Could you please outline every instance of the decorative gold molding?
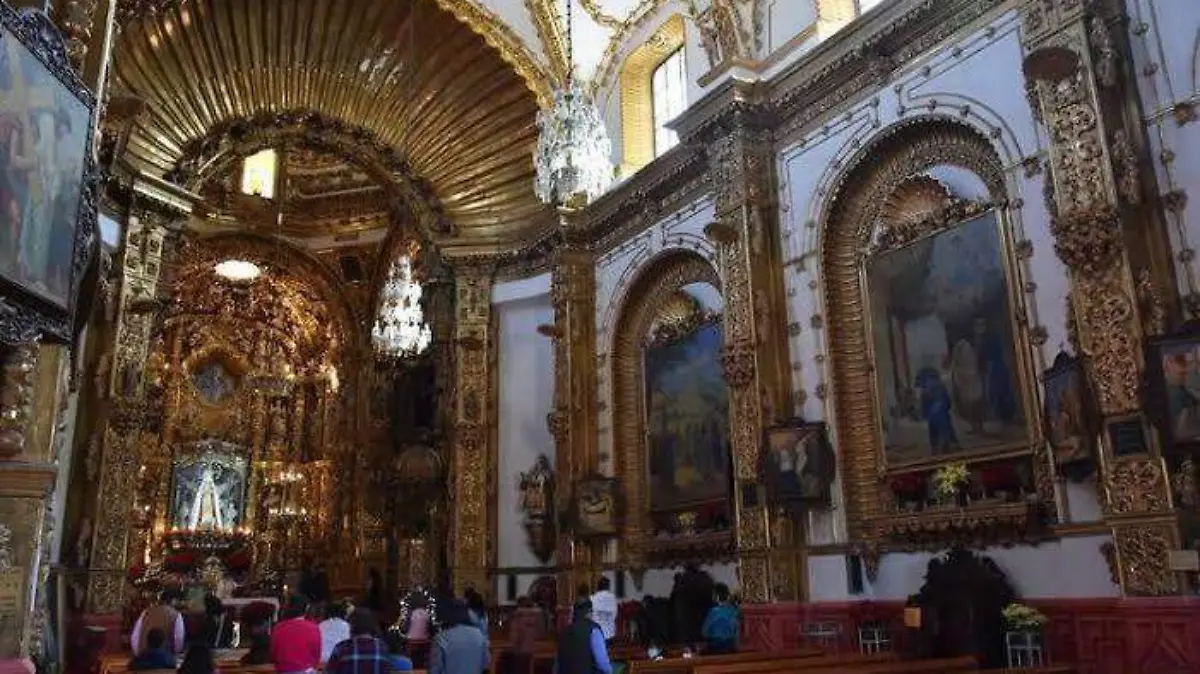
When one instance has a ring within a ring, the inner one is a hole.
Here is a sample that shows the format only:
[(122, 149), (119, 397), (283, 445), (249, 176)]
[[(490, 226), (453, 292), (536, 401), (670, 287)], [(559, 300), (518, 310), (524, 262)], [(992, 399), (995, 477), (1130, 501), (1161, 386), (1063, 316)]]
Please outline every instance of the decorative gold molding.
[(655, 129), (653, 115), (652, 77), (655, 70), (670, 56), (686, 45), (685, 23), (682, 16), (676, 15), (666, 21), (648, 40), (628, 55), (622, 68), (620, 78), (621, 123), (623, 148), (621, 170), (622, 175), (632, 175), (655, 158)]
[[(568, 78), (568, 72), (572, 65), (568, 61), (564, 25), (564, 17), (560, 16), (558, 9), (559, 3), (554, 0), (524, 0), (524, 5), (536, 28), (543, 52), (548, 58), (551, 73), (557, 83), (565, 83)], [(538, 99), (544, 108), (545, 103)]]

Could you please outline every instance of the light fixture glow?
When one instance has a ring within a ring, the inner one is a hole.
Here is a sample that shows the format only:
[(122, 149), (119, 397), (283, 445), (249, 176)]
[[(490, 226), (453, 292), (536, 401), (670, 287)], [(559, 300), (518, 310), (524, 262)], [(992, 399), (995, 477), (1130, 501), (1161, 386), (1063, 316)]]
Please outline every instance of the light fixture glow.
[(378, 312), (372, 334), (373, 344), (378, 354), (385, 358), (401, 359), (414, 357), (424, 352), (431, 342), (431, 327), (425, 322), (421, 305), (422, 295), (422, 285), (415, 279), (411, 256), (405, 255), (398, 258), (389, 270), (386, 282), (382, 289)]
[(219, 276), (233, 282), (250, 282), (261, 276), (262, 270), (257, 264), (245, 260), (229, 259), (221, 262), (215, 265), (214, 272)]

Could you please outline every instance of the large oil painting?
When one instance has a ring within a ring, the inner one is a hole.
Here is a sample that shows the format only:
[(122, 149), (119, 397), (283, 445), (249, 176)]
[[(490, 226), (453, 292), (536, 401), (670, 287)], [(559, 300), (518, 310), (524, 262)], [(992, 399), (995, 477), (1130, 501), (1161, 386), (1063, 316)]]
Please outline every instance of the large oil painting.
[(90, 109), (7, 29), (0, 29), (0, 277), (65, 310), (69, 305), (72, 265), (90, 123)]
[(874, 346), (877, 399), (887, 457), (890, 464), (912, 463), (967, 452), (1016, 447), (1028, 443), (1029, 430), (1011, 310), (1004, 244), (996, 215), (992, 211), (902, 247), (874, 254), (867, 266), (867, 289)]
[(675, 338), (652, 343), (645, 350), (645, 367), (651, 510), (662, 512), (725, 500), (729, 492), (729, 460), (728, 395), (720, 361), (723, 337), (720, 321), (709, 321)]

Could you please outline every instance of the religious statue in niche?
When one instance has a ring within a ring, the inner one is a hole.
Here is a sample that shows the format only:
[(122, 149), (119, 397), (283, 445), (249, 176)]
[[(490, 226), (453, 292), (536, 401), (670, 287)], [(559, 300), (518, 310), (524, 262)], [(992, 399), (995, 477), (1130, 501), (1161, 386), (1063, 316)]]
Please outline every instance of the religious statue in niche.
[(191, 374), (191, 382), (201, 399), (211, 405), (219, 405), (226, 401), (235, 391), (236, 379), (226, 366), (220, 360), (212, 359), (199, 367)]
[(536, 557), (543, 563), (548, 563), (553, 555), (554, 551), (553, 490), (554, 474), (548, 458), (544, 455), (540, 455), (531, 470), (521, 473), (519, 480), (520, 507), (524, 515), (523, 525), (529, 537), (529, 545)]
[(172, 524), (175, 529), (232, 533), (242, 524), (245, 493), (247, 485), (248, 467), (246, 458), (236, 453), (212, 447), (202, 447), (200, 452), (178, 458), (175, 462), (173, 479)]

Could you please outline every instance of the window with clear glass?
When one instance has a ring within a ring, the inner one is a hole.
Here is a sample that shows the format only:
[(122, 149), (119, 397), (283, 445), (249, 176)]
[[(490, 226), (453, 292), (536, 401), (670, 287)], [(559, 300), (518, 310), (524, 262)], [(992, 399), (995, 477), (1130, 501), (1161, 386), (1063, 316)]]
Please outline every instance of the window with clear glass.
[(667, 57), (654, 71), (652, 75), (653, 119), (655, 131), (655, 157), (661, 156), (678, 143), (678, 135), (666, 125), (683, 113), (686, 106), (686, 73), (684, 49), (680, 48)]
[(268, 199), (273, 199), (275, 191), (278, 158), (275, 149), (267, 149), (245, 158), (243, 165), (241, 184), (241, 189), (244, 194), (258, 196)]

